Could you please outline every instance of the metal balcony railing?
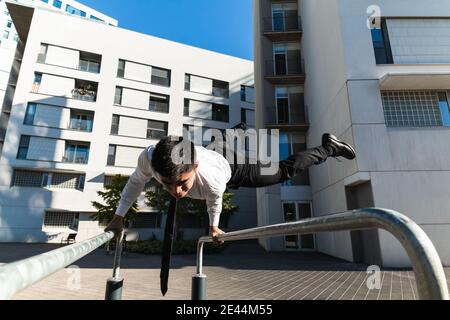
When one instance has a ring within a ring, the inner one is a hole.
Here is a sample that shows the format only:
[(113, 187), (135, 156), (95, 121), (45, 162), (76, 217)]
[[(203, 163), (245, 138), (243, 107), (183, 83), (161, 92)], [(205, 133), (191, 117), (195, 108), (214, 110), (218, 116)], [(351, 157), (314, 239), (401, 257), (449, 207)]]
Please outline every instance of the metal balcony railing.
[[(114, 236), (113, 232), (106, 232), (80, 243), (70, 245), (54, 250), (29, 258), (11, 263), (6, 264), (0, 267), (0, 300), (5, 300), (9, 299), (18, 292), (36, 283), (50, 275), (72, 264), (101, 246), (111, 240)], [(122, 295), (123, 279), (119, 276), (123, 234), (116, 239), (116, 247), (113, 268), (113, 276), (107, 280), (105, 296), (105, 300), (120, 300)]]
[(303, 60), (299, 59), (286, 59), (284, 60), (275, 61), (273, 60), (266, 60), (265, 65), (265, 77), (272, 77), (295, 76), (304, 76), (304, 64)]
[(263, 19), (263, 32), (283, 32), (302, 31), (301, 17), (297, 16), (289, 16), (285, 17), (267, 17)]
[(72, 92), (72, 98), (78, 100), (91, 102), (95, 102), (96, 100), (96, 94), (98, 94), (94, 91), (80, 91), (80, 89), (74, 89)]
[(91, 120), (81, 120), (71, 119), (69, 126), (69, 129), (87, 132), (91, 132), (92, 131), (92, 127), (93, 121)]
[(214, 239), (210, 237), (201, 237), (198, 242), (197, 261), (197, 271), (192, 280), (192, 300), (206, 300), (206, 277), (203, 273), (203, 249), (204, 243), (216, 241), (233, 241), (302, 234), (311, 234), (321, 232), (358, 230), (378, 228), (386, 230), (396, 237), (405, 249), (413, 266), (419, 297), (425, 300), (449, 300), (449, 296), (445, 273), (441, 261), (433, 244), (425, 233), (416, 223), (406, 216), (392, 210), (373, 208), (367, 208), (326, 216), (302, 220), (294, 222), (267, 226), (231, 232), (220, 235)]

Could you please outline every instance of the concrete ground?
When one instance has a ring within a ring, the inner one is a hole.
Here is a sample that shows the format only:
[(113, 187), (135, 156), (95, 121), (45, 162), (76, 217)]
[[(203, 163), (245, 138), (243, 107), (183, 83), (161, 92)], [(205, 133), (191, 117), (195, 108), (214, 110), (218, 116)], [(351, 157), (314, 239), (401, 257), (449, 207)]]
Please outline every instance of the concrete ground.
[[(298, 300), (302, 299), (361, 300), (412, 300), (418, 298), (413, 272), (409, 270), (383, 270), (380, 274), (381, 289), (368, 289), (367, 280), (372, 275), (367, 273), (367, 266), (350, 263), (318, 253), (290, 252), (267, 253), (255, 242), (234, 242), (223, 253), (204, 256), (204, 272), (207, 276), (207, 298), (217, 300), (237, 299), (241, 300)], [(107, 255), (104, 249), (98, 249), (75, 264), (81, 269), (67, 268), (59, 271), (36, 284), (16, 294), (14, 300), (54, 299), (61, 300), (103, 300), (107, 278), (111, 276), (112, 270), (113, 256)], [(177, 255), (172, 257), (172, 266), (170, 271), (169, 290), (164, 298), (159, 291), (159, 277), (160, 257), (128, 253), (122, 259), (121, 274), (124, 278), (123, 299), (147, 300), (164, 299), (190, 299), (191, 278), (195, 271), (196, 256), (192, 255)], [(57, 248), (58, 246), (47, 244), (0, 244), (0, 264), (19, 260)], [(450, 282), (450, 268), (446, 268), (447, 281)]]

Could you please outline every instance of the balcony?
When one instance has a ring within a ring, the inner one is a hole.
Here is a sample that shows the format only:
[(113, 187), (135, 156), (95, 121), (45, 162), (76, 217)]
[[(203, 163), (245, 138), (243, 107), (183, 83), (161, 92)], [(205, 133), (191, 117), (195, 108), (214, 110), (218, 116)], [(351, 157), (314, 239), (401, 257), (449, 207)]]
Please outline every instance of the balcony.
[(283, 17), (269, 17), (263, 19), (263, 34), (272, 41), (298, 41), (301, 39), (302, 33), (301, 17), (297, 16), (287, 16)]
[(88, 163), (88, 159), (86, 156), (74, 157), (70, 155), (66, 156), (64, 156), (62, 160), (63, 163), (83, 164), (87, 164)]
[(269, 81), (273, 84), (281, 85), (296, 84), (304, 84), (305, 80), (304, 67), (304, 60), (298, 59), (281, 59), (276, 61), (272, 60), (267, 60), (265, 64), (265, 79)]
[(85, 120), (71, 119), (69, 126), (69, 129), (74, 130), (85, 132), (92, 132), (92, 127), (93, 121), (91, 120)]
[(308, 131), (309, 127), (309, 122), (307, 113), (305, 108), (302, 104), (301, 106), (291, 106), (290, 108), (287, 106), (283, 107), (279, 106), (269, 107), (265, 108), (264, 124), (266, 128), (271, 129), (279, 129), (283, 131), (290, 132), (304, 132)]
[(89, 82), (81, 80), (76, 80), (75, 83), (75, 87), (72, 91), (72, 98), (78, 100), (86, 101), (91, 102), (96, 102), (98, 84), (97, 83)]

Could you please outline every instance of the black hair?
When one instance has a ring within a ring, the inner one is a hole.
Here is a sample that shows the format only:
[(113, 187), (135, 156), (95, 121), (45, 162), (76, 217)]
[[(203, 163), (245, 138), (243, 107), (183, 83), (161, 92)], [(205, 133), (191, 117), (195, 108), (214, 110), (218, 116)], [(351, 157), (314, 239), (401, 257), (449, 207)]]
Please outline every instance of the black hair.
[(161, 176), (175, 182), (181, 174), (188, 172), (194, 169), (194, 165), (196, 160), (196, 154), (194, 144), (188, 139), (184, 140), (183, 137), (175, 136), (167, 136), (160, 140), (153, 151), (151, 163), (152, 168)]

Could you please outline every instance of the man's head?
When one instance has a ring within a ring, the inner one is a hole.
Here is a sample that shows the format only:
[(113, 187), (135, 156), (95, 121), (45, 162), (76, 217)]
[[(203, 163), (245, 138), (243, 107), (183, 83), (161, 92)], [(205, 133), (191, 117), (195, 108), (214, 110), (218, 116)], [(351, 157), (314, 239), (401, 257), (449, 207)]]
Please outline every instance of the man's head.
[(195, 180), (195, 173), (197, 170), (196, 155), (194, 145), (191, 141), (185, 140), (181, 137), (175, 136), (169, 136), (160, 140), (153, 151), (151, 164), (153, 169), (161, 178), (164, 188), (173, 196), (177, 198), (181, 198), (186, 196), (188, 192), (192, 187)]

